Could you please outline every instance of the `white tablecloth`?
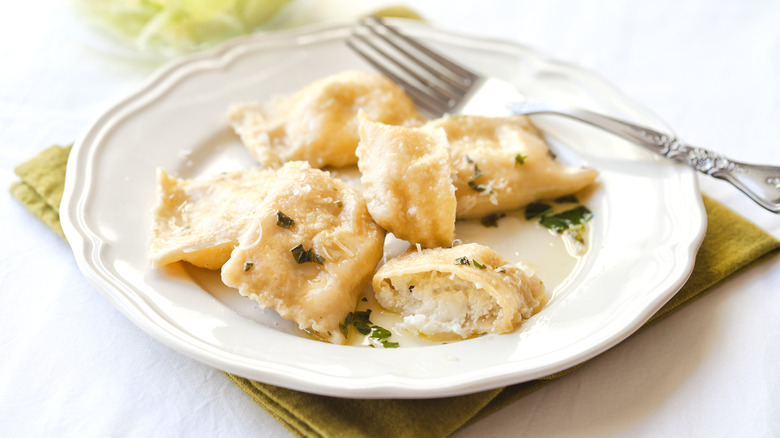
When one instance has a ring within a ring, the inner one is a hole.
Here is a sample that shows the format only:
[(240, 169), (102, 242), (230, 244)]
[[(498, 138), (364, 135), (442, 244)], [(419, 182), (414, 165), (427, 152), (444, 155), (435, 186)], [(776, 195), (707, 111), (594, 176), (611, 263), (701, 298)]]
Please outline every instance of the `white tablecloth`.
[[(0, 436), (290, 436), (289, 432), (216, 370), (171, 350), (146, 335), (111, 306), (82, 276), (67, 245), (6, 193), (0, 196), (2, 225), (0, 231)], [(684, 140), (744, 161), (780, 165), (780, 2), (772, 1), (667, 0), (647, 2), (599, 1), (467, 1), (430, 0), (412, 5), (433, 24), (442, 28), (516, 41), (600, 73), (618, 88), (665, 119)], [(460, 437), (515, 436), (543, 437), (780, 436), (780, 257), (774, 256), (755, 264), (665, 320), (641, 332), (572, 373), (455, 435)], [(159, 64), (117, 52), (74, 18), (60, 1), (4, 2), (0, 22), (0, 186), (8, 187), (15, 179), (13, 167), (53, 143), (67, 144), (106, 107), (137, 87)], [(732, 208), (780, 239), (780, 217), (763, 210), (724, 182), (700, 177), (702, 192)], [(302, 2), (301, 22), (356, 15), (392, 2), (356, 1)]]

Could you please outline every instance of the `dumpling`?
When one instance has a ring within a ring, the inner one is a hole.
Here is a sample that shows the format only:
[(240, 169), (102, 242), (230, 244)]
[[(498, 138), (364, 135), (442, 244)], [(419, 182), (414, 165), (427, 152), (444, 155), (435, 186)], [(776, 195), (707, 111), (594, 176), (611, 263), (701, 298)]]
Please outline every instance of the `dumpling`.
[(238, 289), (240, 294), (254, 299), (263, 307), (270, 307), (283, 317), (297, 323), (300, 328), (333, 343), (343, 344), (347, 341), (338, 326), (356, 306), (359, 294), (370, 279), (383, 252), (384, 232), (371, 218), (361, 193), (304, 162), (288, 162), (277, 171), (278, 181), (255, 212), (248, 230), (239, 238), (239, 243), (222, 269), (221, 279), (227, 285)]
[(229, 257), (247, 223), (245, 218), (264, 198), (275, 177), (275, 170), (249, 169), (198, 179), (181, 179), (170, 176), (163, 169), (157, 169), (157, 196), (154, 208), (149, 257), (153, 266), (160, 266), (178, 261), (186, 261), (196, 266), (212, 269), (219, 269)]
[(507, 262), (491, 249), (479, 244), (471, 243), (449, 248), (435, 248), (418, 251), (413, 249), (383, 265), (373, 277), (372, 284), (376, 298), (380, 305), (403, 316), (403, 321), (397, 327), (418, 335), (424, 335), (433, 340), (452, 340), (463, 339), (486, 333), (507, 333), (538, 311), (543, 301), (544, 289), (542, 281), (535, 275)]
[(451, 168), (447, 142), (443, 130), (424, 131), (419, 129), (388, 125), (371, 120), (366, 114), (360, 113), (360, 142), (356, 151), (361, 178), (369, 211), (376, 222), (399, 238), (425, 247), (450, 246), (455, 237), (455, 218), (456, 206), (455, 189), (451, 181)]
[(564, 166), (552, 156), (546, 143), (535, 126), (524, 116), (498, 117), (466, 116), (448, 116), (427, 122), (424, 129), (432, 131), (444, 129), (448, 139), (454, 175), (453, 179), (456, 190), (457, 218), (472, 218), (481, 217), (493, 212), (517, 209), (537, 200), (553, 198), (574, 193), (583, 189), (593, 183), (598, 175), (594, 169)]
[(409, 124), (422, 124), (424, 120), (410, 99), (399, 86), (383, 76), (359, 71), (347, 71), (315, 81), (294, 94), (278, 98), (269, 102), (234, 106), (229, 112), (229, 119), (233, 127), (252, 156), (264, 166), (278, 167), (285, 161), (304, 160), (318, 168), (329, 166), (339, 167), (353, 165), (357, 162), (355, 151), (358, 141), (358, 127), (357, 112), (361, 109), (378, 121), (394, 125)]

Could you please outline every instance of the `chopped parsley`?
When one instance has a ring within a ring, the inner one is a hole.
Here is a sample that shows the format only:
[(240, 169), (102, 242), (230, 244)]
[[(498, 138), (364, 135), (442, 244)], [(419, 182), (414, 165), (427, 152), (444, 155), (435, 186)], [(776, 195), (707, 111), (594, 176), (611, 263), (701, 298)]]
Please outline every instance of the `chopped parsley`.
[(373, 326), (371, 331), (370, 337), (376, 340), (381, 343), (384, 348), (395, 348), (399, 347), (399, 343), (395, 342), (391, 342), (388, 340), (391, 336), (391, 332), (388, 330), (378, 326)]
[(521, 154), (517, 154), (515, 157), (515, 165), (521, 165), (525, 164), (525, 159), (529, 156)]
[(465, 255), (454, 260), (454, 263), (457, 265), (470, 265), (470, 263), (467, 257)]
[(483, 226), (488, 227), (498, 227), (498, 220), (506, 216), (504, 213), (491, 213), (487, 215), (480, 218), (480, 222)]
[(247, 262), (244, 264), (244, 268), (243, 268), (245, 272), (250, 270), (253, 266), (253, 263), (251, 262)]
[(342, 334), (346, 337), (350, 326), (354, 326), (359, 333), (366, 336), (382, 345), (385, 348), (395, 348), (399, 347), (399, 343), (388, 341), (392, 334), (389, 330), (373, 324), (370, 320), (371, 309), (363, 311), (357, 311), (348, 313), (342, 323), (339, 323), (339, 328)]
[(324, 257), (318, 254), (312, 249), (305, 249), (302, 244), (299, 244), (290, 250), (294, 259), (298, 264), (302, 264), (307, 262), (311, 262), (319, 264), (323, 264), (325, 261)]
[(290, 229), (294, 224), (294, 221), (288, 216), (282, 212), (281, 211), (277, 211), (277, 225), (281, 227), (286, 229)]
[(483, 174), (475, 163), (473, 166), (474, 170), (474, 174), (472, 178), (472, 180), (476, 180), (478, 178), (483, 175)]
[(384, 340), (388, 339), (391, 335), (392, 333), (388, 330), (384, 328), (377, 326), (373, 327), (370, 337), (377, 339)]
[(349, 325), (352, 323), (353, 313), (349, 312), (346, 316), (344, 320), (344, 321), (339, 323), (339, 328), (342, 334), (347, 338)]
[(566, 195), (559, 197), (554, 200), (557, 203), (577, 203), (579, 202), (576, 196), (574, 195)]
[[(553, 208), (548, 204), (539, 202), (530, 204), (526, 207), (525, 214), (526, 219), (541, 218), (539, 224), (553, 232), (562, 236), (567, 244), (567, 248), (576, 253), (582, 253), (586, 250), (584, 233), (585, 227), (585, 223), (591, 220), (594, 215), (587, 207), (580, 205), (558, 213), (553, 214)], [(580, 201), (573, 195), (566, 195), (554, 199), (555, 203), (563, 204), (576, 203)]]
[(483, 192), (486, 188), (486, 186), (477, 183), (476, 180), (484, 174), (481, 171), (471, 158), (466, 155), (465, 158), (468, 163), (473, 165), (474, 173), (472, 177), (468, 182), (468, 186), (473, 190), (479, 192)]
[(525, 209), (525, 218), (528, 220), (538, 217), (544, 216), (552, 211), (552, 207), (548, 204), (539, 202), (534, 202), (527, 205)]
[(473, 263), (474, 266), (479, 269), (485, 269), (486, 265), (480, 263), (475, 259), (473, 259), (469, 260), (465, 255), (454, 260), (454, 264), (459, 265), (470, 265)]
[(579, 206), (554, 215), (546, 216), (541, 219), (540, 224), (557, 233), (561, 233), (565, 230), (582, 226), (593, 217), (593, 213), (584, 206)]
[(483, 185), (477, 184), (475, 181), (471, 180), (472, 181), (468, 181), (468, 185), (471, 189), (476, 191), (478, 192), (482, 192), (487, 188)]
[(369, 309), (365, 311), (357, 311), (353, 313), (352, 323), (360, 334), (367, 335), (371, 332), (371, 325), (370, 316), (371, 310)]

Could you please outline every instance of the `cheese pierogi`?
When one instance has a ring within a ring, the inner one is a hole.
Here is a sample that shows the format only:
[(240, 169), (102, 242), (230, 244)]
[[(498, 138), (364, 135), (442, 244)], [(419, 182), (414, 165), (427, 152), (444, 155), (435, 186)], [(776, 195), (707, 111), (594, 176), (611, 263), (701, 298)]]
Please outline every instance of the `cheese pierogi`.
[(428, 122), (423, 129), (432, 131), (442, 129), (446, 132), (454, 171), (453, 182), (456, 188), (457, 218), (478, 218), (490, 213), (517, 209), (537, 200), (550, 199), (577, 192), (592, 184), (599, 174), (593, 169), (564, 166), (552, 156), (546, 143), (537, 129), (526, 116), (496, 117), (470, 116), (446, 116)]
[(285, 318), (296, 322), (300, 328), (333, 343), (342, 344), (347, 340), (338, 327), (347, 314), (355, 309), (358, 296), (368, 281), (382, 255), (385, 232), (371, 219), (361, 194), (323, 171), (311, 168), (306, 162), (287, 162), (277, 173), (277, 182), (252, 215), (252, 223), (244, 234), (240, 236), (239, 243), (222, 269), (222, 280), (227, 285), (238, 289), (240, 294), (254, 299), (263, 307), (270, 307)]
[(279, 167), (283, 162), (294, 160), (306, 160), (314, 167), (332, 166), (336, 167), (354, 165), (357, 161), (355, 150), (358, 143), (358, 109), (363, 110), (375, 120), (394, 125), (421, 124), (424, 120), (412, 102), (399, 86), (383, 76), (357, 71), (347, 71), (315, 81), (294, 94), (277, 98), (268, 102), (236, 105), (229, 112), (229, 121), (252, 156), (263, 166)]
[[(383, 346), (399, 344), (387, 341), (390, 332), (380, 327), (359, 326), (354, 315), (368, 318), (369, 311), (356, 311), (359, 296), (370, 282), (377, 304), (404, 317), (395, 328), (435, 341), (461, 340), (486, 333), (509, 333), (539, 310), (546, 298), (543, 282), (522, 264), (510, 264), (492, 249), (478, 243), (456, 245), (456, 219), (482, 218), (487, 228), (486, 215), (522, 208), (532, 202), (573, 194), (593, 184), (599, 174), (593, 169), (563, 166), (551, 153), (543, 137), (527, 117), (446, 116), (426, 121), (403, 90), (384, 76), (356, 71), (347, 71), (317, 80), (292, 94), (264, 102), (235, 105), (228, 111), (231, 125), (260, 167), (198, 179), (178, 179), (158, 169), (149, 258), (155, 267), (179, 261), (210, 269), (220, 269), (222, 282), (321, 339), (338, 344), (346, 343), (350, 323), (364, 336), (380, 336)], [(383, 256), (386, 232), (411, 243), (408, 251), (376, 268)], [(362, 191), (351, 187), (320, 168), (358, 166)]]
[(455, 217), (456, 205), (455, 190), (450, 178), (451, 171), (447, 141), (443, 131), (429, 131), (385, 124), (371, 120), (366, 114), (360, 112), (360, 142), (357, 149), (358, 165), (369, 211), (378, 224), (399, 238), (426, 247), (449, 246), (455, 238)]
[(373, 277), (372, 284), (377, 301), (385, 308), (399, 313), (404, 319), (397, 327), (410, 332), (426, 336), (433, 340), (463, 339), (485, 333), (508, 333), (538, 310), (543, 300), (544, 288), (541, 280), (535, 275), (507, 262), (488, 247), (474, 243), (447, 248), (438, 248), (419, 250), (412, 249), (382, 266)]

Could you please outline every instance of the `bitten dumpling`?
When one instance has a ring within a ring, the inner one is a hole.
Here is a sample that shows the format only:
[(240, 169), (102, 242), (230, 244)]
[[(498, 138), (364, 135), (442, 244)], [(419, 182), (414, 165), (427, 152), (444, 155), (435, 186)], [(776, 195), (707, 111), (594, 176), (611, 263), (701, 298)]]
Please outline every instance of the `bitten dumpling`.
[(425, 121), (412, 102), (399, 86), (383, 76), (359, 71), (347, 71), (315, 81), (294, 94), (278, 98), (269, 102), (234, 106), (229, 112), (229, 121), (252, 156), (263, 166), (278, 167), (285, 161), (304, 160), (318, 168), (329, 166), (339, 167), (353, 165), (357, 162), (355, 151), (358, 141), (358, 127), (357, 112), (361, 109), (378, 121), (395, 125), (410, 124), (419, 125)]
[(384, 232), (370, 217), (361, 193), (304, 162), (288, 162), (277, 171), (277, 183), (254, 213), (251, 226), (239, 239), (239, 243), (222, 269), (222, 280), (228, 286), (237, 288), (240, 294), (254, 299), (263, 307), (270, 307), (283, 317), (297, 323), (300, 328), (333, 343), (342, 344), (347, 341), (338, 326), (347, 314), (355, 309), (358, 296), (369, 280), (383, 252)]
[(371, 120), (366, 114), (360, 112), (360, 142), (356, 152), (359, 158), (358, 165), (369, 211), (378, 224), (400, 238), (425, 247), (450, 246), (454, 239), (456, 206), (455, 189), (451, 181), (451, 168), (447, 140), (442, 130), (425, 131), (420, 129), (389, 125)]
[(458, 218), (476, 218), (495, 212), (519, 209), (534, 201), (572, 194), (583, 189), (593, 183), (598, 175), (594, 169), (564, 166), (552, 156), (546, 143), (535, 126), (524, 116), (498, 117), (466, 116), (447, 116), (427, 123), (424, 129), (433, 131), (444, 129), (448, 139), (454, 175), (453, 179), (456, 190)]
[(383, 265), (373, 277), (372, 284), (377, 301), (384, 307), (403, 316), (403, 321), (398, 328), (439, 341), (462, 339), (485, 333), (506, 333), (511, 331), (524, 320), (529, 318), (540, 308), (544, 294), (544, 285), (537, 276), (507, 262), (491, 249), (480, 244), (472, 243), (449, 248), (437, 248), (418, 251), (413, 249)]
[(149, 257), (153, 266), (160, 266), (178, 261), (186, 261), (196, 266), (218, 270), (228, 259), (247, 223), (245, 218), (264, 198), (275, 177), (275, 170), (249, 169), (198, 179), (181, 179), (170, 176), (163, 169), (157, 169), (157, 198), (154, 208)]

